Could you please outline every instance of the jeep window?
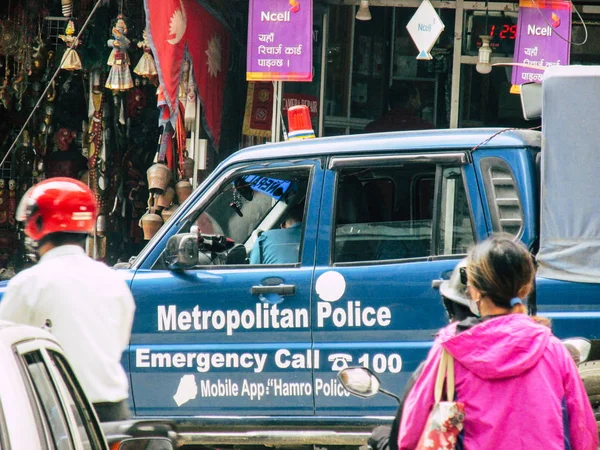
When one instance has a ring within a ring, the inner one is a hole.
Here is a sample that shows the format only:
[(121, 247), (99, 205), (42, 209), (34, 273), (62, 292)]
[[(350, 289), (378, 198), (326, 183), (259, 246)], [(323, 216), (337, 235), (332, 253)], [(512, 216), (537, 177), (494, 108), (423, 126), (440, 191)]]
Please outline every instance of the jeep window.
[[(194, 224), (203, 235), (217, 235), (227, 237), (229, 244), (227, 250), (220, 252), (201, 250), (200, 265), (242, 265), (251, 263), (251, 254), (261, 234), (270, 230), (280, 230), (294, 207), (304, 204), (309, 182), (310, 168), (295, 169), (243, 172), (226, 181), (218, 192), (208, 203), (206, 207), (199, 211), (180, 229), (180, 233), (189, 233)], [(286, 262), (294, 264), (299, 262), (300, 254), (300, 240), (295, 245), (295, 258)], [(160, 257), (153, 269), (164, 269), (164, 263)]]
[(35, 395), (35, 401), (41, 405), (42, 420), (45, 429), (49, 430), (51, 440), (56, 450), (69, 450), (74, 448), (69, 432), (69, 428), (67, 419), (52, 381), (50, 374), (42, 356), (38, 350), (24, 355), (24, 357)]
[[(344, 168), (337, 173), (335, 233), (333, 263), (347, 263), (422, 258), (438, 255), (448, 255), (464, 253), (473, 240), (471, 220), (460, 168), (440, 168), (434, 163), (407, 163), (396, 167)], [(434, 225), (434, 207), (436, 200), (436, 181), (442, 181), (439, 197), (443, 203), (438, 206), (440, 212)], [(439, 243), (434, 249), (432, 244), (434, 231), (441, 232)]]

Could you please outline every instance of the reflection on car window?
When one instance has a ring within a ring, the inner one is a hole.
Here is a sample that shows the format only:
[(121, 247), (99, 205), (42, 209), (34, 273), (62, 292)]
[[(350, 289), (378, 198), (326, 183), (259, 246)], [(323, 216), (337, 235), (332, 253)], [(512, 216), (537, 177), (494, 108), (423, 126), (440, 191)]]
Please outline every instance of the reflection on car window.
[[(338, 174), (338, 186), (336, 190), (336, 202), (334, 262), (339, 263), (395, 260), (430, 257), (433, 250), (435, 255), (449, 255), (465, 253), (468, 246), (473, 243), (472, 222), (460, 168), (443, 168), (442, 177), (439, 220), (434, 224), (433, 217), (437, 168), (435, 163), (423, 164), (419, 163), (394, 167), (355, 168), (341, 170)], [(432, 238), (437, 231), (440, 236), (437, 247), (432, 249)]]
[(28, 353), (24, 355), (28, 370), (37, 399), (42, 407), (44, 416), (43, 419), (47, 424), (46, 428), (50, 430), (52, 441), (56, 450), (66, 450), (73, 449), (73, 445), (68, 430), (68, 423), (47, 368), (39, 351), (37, 351)]
[[(217, 235), (227, 238), (226, 249), (216, 251), (212, 248), (201, 248), (199, 262), (200, 266), (215, 265), (232, 265), (296, 263), (300, 260), (300, 244), (303, 228), (301, 224), (295, 226), (293, 247), (294, 257), (285, 257), (285, 263), (278, 259), (266, 258), (257, 260), (251, 258), (252, 251), (265, 241), (269, 235), (282, 234), (292, 210), (297, 209), (298, 205), (302, 205), (302, 214), (311, 171), (307, 168), (294, 168), (240, 173), (225, 181), (217, 195), (210, 200), (205, 208), (201, 210), (187, 223), (180, 229), (178, 233), (189, 233), (194, 225), (202, 235)], [(152, 268), (156, 269), (165, 269), (164, 263), (160, 257)], [(258, 237), (264, 233), (262, 240)], [(203, 241), (211, 241), (212, 237)]]
[(84, 448), (94, 450), (102, 448), (98, 436), (101, 431), (93, 428), (94, 421), (91, 406), (84, 401), (83, 395), (80, 387), (75, 383), (75, 379), (68, 364), (63, 356), (53, 351), (49, 351), (50, 358), (60, 375), (57, 381), (65, 395), (70, 409), (77, 423), (77, 430)]

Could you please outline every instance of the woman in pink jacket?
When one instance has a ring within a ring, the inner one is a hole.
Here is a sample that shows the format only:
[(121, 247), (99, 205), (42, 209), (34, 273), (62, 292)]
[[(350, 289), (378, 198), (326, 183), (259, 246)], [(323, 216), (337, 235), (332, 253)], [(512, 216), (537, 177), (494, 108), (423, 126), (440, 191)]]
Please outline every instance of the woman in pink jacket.
[(481, 317), (451, 324), (440, 331), (426, 360), (422, 371), (406, 398), (401, 421), (398, 442), (399, 450), (415, 449), (434, 403), (434, 386), (442, 348), (446, 349), (455, 359), (455, 399), (465, 404), (465, 420), (463, 430), (459, 436), (458, 449), (501, 449), (516, 450), (545, 449), (596, 450), (598, 445), (598, 432), (594, 415), (575, 364), (565, 347), (551, 332), (549, 328), (537, 323), (526, 315), (526, 309), (521, 300), (529, 294), (533, 284), (535, 271), (531, 256), (524, 247), (506, 235), (497, 235), (479, 244), (470, 251), (466, 271), (467, 287), (471, 300), (477, 303)]

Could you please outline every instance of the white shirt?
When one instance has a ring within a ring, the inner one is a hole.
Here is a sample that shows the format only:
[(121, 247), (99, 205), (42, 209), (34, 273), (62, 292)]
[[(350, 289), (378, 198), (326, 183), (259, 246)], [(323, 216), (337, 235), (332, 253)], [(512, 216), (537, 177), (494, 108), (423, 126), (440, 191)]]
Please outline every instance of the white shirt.
[(52, 249), (44, 254), (37, 265), (21, 272), (11, 279), (0, 302), (0, 319), (42, 327), (48, 318), (51, 322), (51, 330), (61, 344), (79, 381), (91, 402), (118, 402), (128, 397), (128, 379), (120, 362), (123, 352), (129, 343), (135, 307), (134, 301), (128, 285), (117, 272), (104, 264), (88, 257), (81, 248), (75, 245), (64, 245)]

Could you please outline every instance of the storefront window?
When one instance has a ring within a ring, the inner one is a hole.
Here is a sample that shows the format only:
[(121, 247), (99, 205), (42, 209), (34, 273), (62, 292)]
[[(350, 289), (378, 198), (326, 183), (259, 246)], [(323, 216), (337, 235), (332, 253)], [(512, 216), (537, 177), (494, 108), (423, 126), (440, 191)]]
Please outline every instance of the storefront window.
[(461, 94), (462, 100), (460, 127), (481, 127), (488, 126), (511, 127), (533, 127), (539, 125), (538, 121), (524, 121), (521, 108), (520, 95), (510, 94), (512, 70), (510, 66), (502, 67), (496, 67), (487, 75), (479, 74), (475, 69), (475, 65), (463, 65), (461, 77)]
[[(416, 8), (387, 7), (370, 7), (372, 19), (368, 21), (354, 20), (356, 8), (345, 6), (331, 6), (329, 16), (329, 32), (326, 89), (325, 136), (381, 131), (399, 131), (411, 129), (440, 128), (448, 127), (451, 69), (451, 50), (453, 38), (454, 10), (437, 10), (446, 28), (432, 50), (433, 60), (417, 61), (418, 51), (405, 27), (416, 12)], [(416, 99), (403, 94), (410, 92), (416, 92)]]
[(371, 11), (372, 19), (368, 21), (356, 20), (354, 36), (354, 54), (352, 68), (351, 117), (372, 120), (380, 116), (384, 99), (386, 89), (389, 83), (389, 48), (387, 44), (391, 26), (393, 8), (372, 7)]
[(352, 47), (349, 39), (350, 33), (347, 31), (352, 29), (354, 20), (353, 7), (331, 6), (329, 12), (329, 29), (327, 55), (326, 103), (325, 108), (325, 116), (332, 116), (345, 117), (349, 114), (348, 101), (348, 86), (350, 77), (349, 68), (352, 55)]
[[(585, 42), (585, 30), (581, 20), (576, 20), (576, 16), (574, 13), (573, 18), (571, 41), (571, 64), (581, 64), (585, 65), (596, 64), (600, 64), (600, 14), (582, 14), (587, 29), (588, 37)], [(584, 42), (586, 44), (578, 45)]]
[(395, 8), (395, 24), (392, 77), (392, 83), (402, 81), (412, 83), (419, 91), (421, 104), (418, 116), (436, 128), (447, 128), (449, 121), (449, 103), (454, 20), (454, 10), (442, 9), (436, 11), (446, 27), (431, 51), (433, 60), (417, 60), (416, 57), (418, 52), (414, 43), (407, 30), (406, 26), (416, 12), (416, 8)]

